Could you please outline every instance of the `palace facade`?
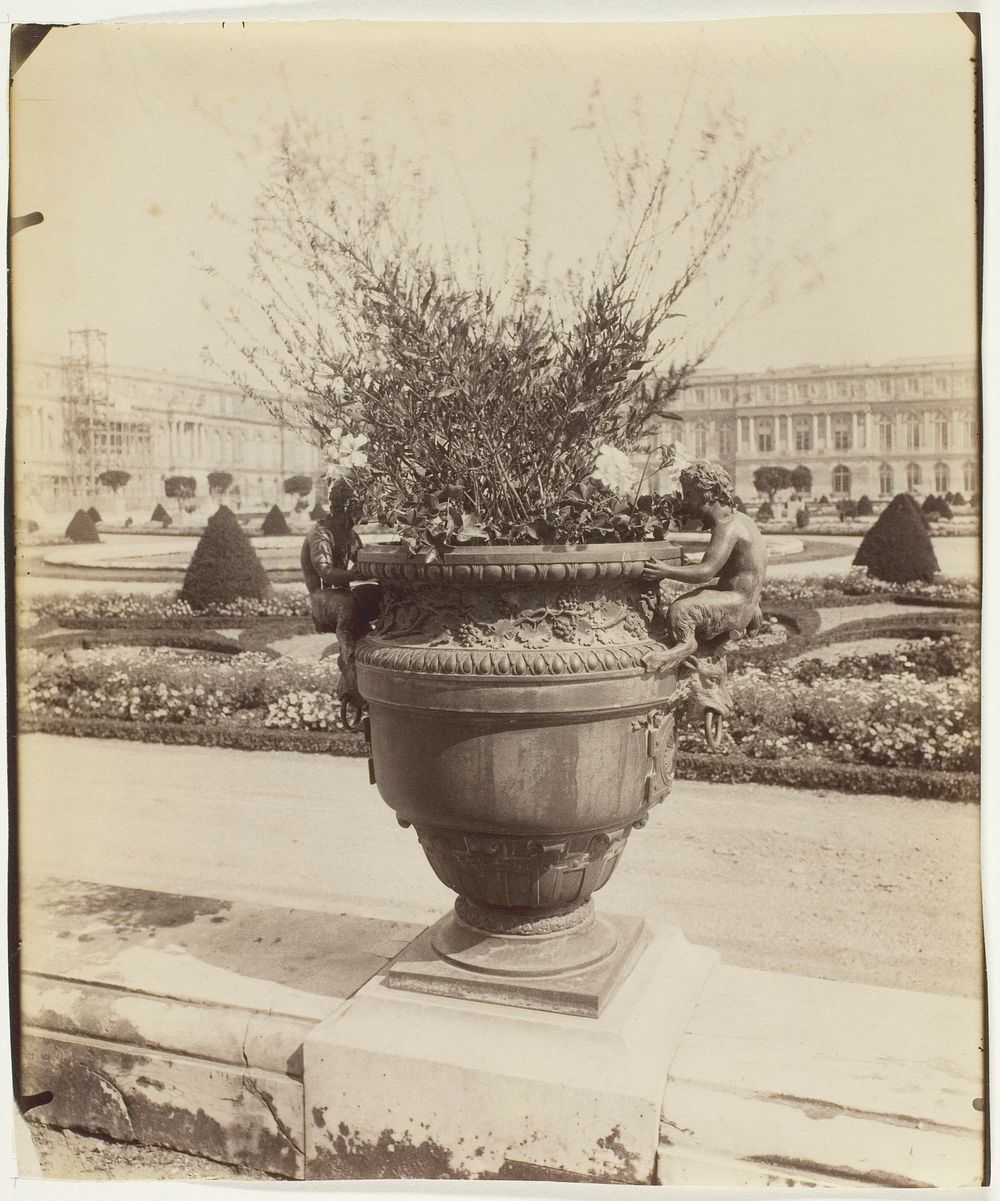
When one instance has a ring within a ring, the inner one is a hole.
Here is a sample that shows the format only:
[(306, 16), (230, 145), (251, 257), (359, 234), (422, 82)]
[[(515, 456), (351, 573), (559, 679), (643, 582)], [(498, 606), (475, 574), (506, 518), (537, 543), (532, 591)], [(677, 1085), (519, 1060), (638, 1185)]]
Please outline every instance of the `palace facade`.
[(656, 442), (679, 441), (691, 456), (719, 461), (733, 478), (737, 492), (745, 501), (757, 496), (753, 474), (759, 466), (809, 467), (814, 498), (886, 500), (903, 491), (917, 495), (979, 492), (979, 384), (977, 366), (973, 359), (900, 360), (879, 366), (798, 367), (754, 373), (700, 370), (671, 404), (684, 421), (666, 422), (655, 433)]
[(258, 509), (289, 501), (283, 492), (283, 481), (296, 473), (318, 478), (323, 471), (320, 452), (280, 425), (265, 409), (246, 399), (236, 386), (162, 372), (106, 366), (97, 353), (15, 362), (13, 379), (15, 492), (17, 513), (24, 516), (69, 510), (107, 501), (110, 494), (95, 483), (99, 473), (117, 468), (131, 475), (116, 504), (127, 510), (150, 510), (165, 499), (164, 480), (173, 475), (195, 477), (197, 502), (209, 499), (208, 473), (225, 470), (234, 478), (226, 503), (235, 508)]

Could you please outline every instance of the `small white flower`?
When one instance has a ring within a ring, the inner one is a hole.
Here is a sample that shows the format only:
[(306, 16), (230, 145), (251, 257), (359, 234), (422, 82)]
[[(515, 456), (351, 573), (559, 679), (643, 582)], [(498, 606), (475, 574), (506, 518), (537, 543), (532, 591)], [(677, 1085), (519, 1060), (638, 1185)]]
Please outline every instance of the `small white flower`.
[(592, 474), (592, 476), (612, 489), (627, 493), (634, 491), (639, 486), (641, 469), (635, 466), (625, 452), (608, 444), (604, 444), (599, 449)]

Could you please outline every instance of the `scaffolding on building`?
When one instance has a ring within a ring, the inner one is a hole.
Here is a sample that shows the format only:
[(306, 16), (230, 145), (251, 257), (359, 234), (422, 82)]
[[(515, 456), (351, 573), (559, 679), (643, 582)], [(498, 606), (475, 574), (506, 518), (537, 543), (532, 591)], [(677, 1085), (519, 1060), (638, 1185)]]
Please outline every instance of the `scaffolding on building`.
[(64, 419), (70, 490), (75, 498), (93, 497), (97, 491), (99, 475), (107, 469), (118, 468), (126, 470), (148, 489), (148, 476), (152, 462), (151, 428), (148, 422), (117, 418), (112, 401), (107, 354), (107, 334), (101, 330), (89, 328), (69, 331), (70, 353), (62, 358)]

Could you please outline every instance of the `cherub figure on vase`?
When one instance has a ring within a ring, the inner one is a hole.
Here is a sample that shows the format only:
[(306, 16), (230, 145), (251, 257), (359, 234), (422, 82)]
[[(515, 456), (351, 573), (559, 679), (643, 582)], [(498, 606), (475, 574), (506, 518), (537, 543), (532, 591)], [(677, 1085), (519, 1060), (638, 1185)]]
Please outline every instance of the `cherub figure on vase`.
[[(723, 719), (733, 707), (727, 681), (725, 648), (734, 637), (756, 634), (763, 623), (759, 603), (766, 570), (766, 548), (759, 530), (747, 515), (738, 511), (730, 477), (719, 465), (695, 460), (680, 471), (683, 512), (700, 519), (712, 535), (700, 564), (673, 565), (650, 559), (644, 566), (642, 580), (659, 584), (658, 605), (671, 643), (647, 656), (646, 667), (654, 671), (678, 667), (690, 672), (690, 693), (695, 716), (703, 721), (708, 745), (719, 746)], [(672, 599), (666, 598), (662, 585), (666, 580), (699, 586)]]

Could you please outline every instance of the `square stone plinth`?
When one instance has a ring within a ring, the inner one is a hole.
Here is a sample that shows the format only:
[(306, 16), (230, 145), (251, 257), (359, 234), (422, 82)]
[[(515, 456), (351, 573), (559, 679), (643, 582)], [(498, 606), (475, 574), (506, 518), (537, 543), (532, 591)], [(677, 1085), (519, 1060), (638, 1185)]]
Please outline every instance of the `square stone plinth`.
[(383, 972), (305, 1038), (303, 1066), (306, 1176), (315, 1179), (414, 1177), (569, 1179), (641, 1183), (652, 1180), (659, 1136), (659, 1117), (669, 1066), (702, 988), (718, 959), (716, 952), (689, 944), (678, 930), (668, 929), (655, 934), (598, 1017), (579, 1016), (389, 987)]
[[(612, 914), (598, 919), (617, 940), (613, 952), (598, 962), (576, 970), (536, 975), (504, 975), (479, 972), (452, 963), (435, 949), (435, 935), (454, 921), (450, 914), (418, 936), (389, 968), (385, 981), (392, 988), (596, 1018), (604, 1009), (617, 988), (622, 984), (651, 938), (650, 932), (643, 919)], [(535, 948), (544, 967), (546, 957), (544, 945)], [(522, 938), (514, 941), (526, 942), (537, 940)]]

